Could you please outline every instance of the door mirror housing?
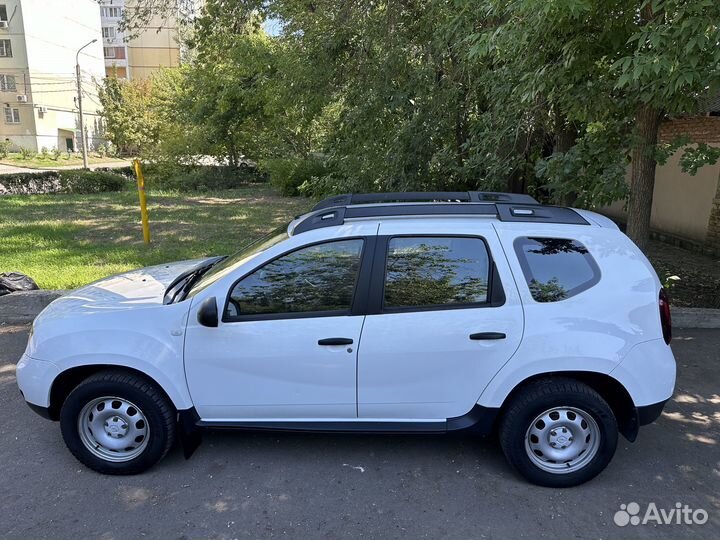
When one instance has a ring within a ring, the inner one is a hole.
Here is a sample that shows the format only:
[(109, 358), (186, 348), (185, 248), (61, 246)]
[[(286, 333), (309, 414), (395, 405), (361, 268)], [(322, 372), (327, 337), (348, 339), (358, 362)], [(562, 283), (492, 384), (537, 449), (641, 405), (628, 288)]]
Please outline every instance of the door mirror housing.
[(215, 297), (210, 297), (202, 302), (197, 312), (197, 320), (199, 324), (208, 327), (218, 327), (219, 323), (217, 304)]

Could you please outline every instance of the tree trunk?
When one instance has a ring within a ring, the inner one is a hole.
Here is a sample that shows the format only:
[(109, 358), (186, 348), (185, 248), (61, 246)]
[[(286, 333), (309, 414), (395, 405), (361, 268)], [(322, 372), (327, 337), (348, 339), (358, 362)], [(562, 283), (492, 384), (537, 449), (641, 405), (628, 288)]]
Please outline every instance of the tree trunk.
[[(555, 128), (553, 153), (567, 153), (576, 143), (578, 135), (578, 131), (572, 123), (566, 123), (562, 121), (558, 121)], [(578, 195), (575, 191), (571, 191), (558, 198), (558, 203), (564, 206), (573, 206), (577, 199)]]
[(648, 245), (656, 166), (655, 150), (662, 114), (660, 110), (647, 104), (641, 104), (638, 108), (635, 115), (635, 133), (636, 139), (631, 154), (631, 171), (630, 194), (628, 210), (627, 235), (644, 251)]

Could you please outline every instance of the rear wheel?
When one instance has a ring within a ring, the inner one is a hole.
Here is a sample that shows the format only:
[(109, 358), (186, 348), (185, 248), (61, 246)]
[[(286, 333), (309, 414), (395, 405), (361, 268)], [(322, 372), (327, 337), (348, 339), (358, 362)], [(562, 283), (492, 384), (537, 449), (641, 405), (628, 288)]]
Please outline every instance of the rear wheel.
[(502, 416), (499, 432), (501, 446), (509, 463), (529, 481), (539, 485), (553, 487), (570, 487), (586, 482), (601, 472), (612, 459), (617, 445), (618, 433), (616, 420), (610, 407), (600, 395), (588, 386), (573, 379), (557, 377), (536, 381), (521, 390), (511, 401)]
[(106, 371), (94, 375), (85, 380), (72, 391), (63, 404), (60, 416), (62, 434), (68, 448), (79, 461), (96, 471), (107, 474), (135, 474), (144, 471), (159, 461), (168, 451), (174, 442), (176, 425), (174, 408), (165, 395), (156, 387), (145, 379), (133, 374), (116, 371)]

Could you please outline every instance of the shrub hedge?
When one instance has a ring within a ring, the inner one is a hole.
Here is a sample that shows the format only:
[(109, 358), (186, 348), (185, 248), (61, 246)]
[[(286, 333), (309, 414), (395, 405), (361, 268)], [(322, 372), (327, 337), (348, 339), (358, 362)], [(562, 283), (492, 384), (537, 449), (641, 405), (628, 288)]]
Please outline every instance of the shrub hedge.
[(238, 188), (249, 183), (264, 182), (268, 179), (254, 167), (244, 166), (237, 168), (226, 166), (170, 166), (159, 164), (149, 164), (144, 167), (144, 173), (146, 185), (149, 189), (157, 189), (186, 192), (198, 192)]
[[(135, 181), (134, 167), (121, 167), (119, 168), (98, 168), (92, 171), (78, 169), (58, 171), (41, 171), (34, 173), (24, 173), (0, 175), (0, 194), (81, 193), (97, 193), (123, 190)], [(234, 168), (223, 166), (171, 166), (155, 164), (145, 164), (143, 168), (147, 189), (154, 189), (187, 192), (193, 192), (232, 189), (251, 183), (267, 181), (267, 176), (253, 167)]]
[(107, 171), (69, 170), (61, 171), (45, 171), (34, 173), (24, 173), (0, 175), (0, 194), (29, 194), (52, 193), (94, 193), (123, 190), (127, 185), (127, 178), (123, 175)]

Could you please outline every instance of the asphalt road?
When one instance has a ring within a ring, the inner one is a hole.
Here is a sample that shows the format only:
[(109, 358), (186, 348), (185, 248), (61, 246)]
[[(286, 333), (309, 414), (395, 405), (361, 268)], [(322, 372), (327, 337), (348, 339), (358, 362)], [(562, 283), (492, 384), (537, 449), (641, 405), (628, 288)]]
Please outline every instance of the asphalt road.
[[(601, 476), (583, 486), (565, 491), (530, 486), (508, 469), (494, 440), (478, 440), (466, 435), (424, 437), (210, 433), (194, 456), (186, 462), (177, 448), (153, 470), (136, 477), (104, 477), (84, 468), (66, 451), (57, 424), (39, 418), (23, 402), (15, 385), (14, 366), (25, 345), (28, 327), (0, 327), (0, 538), (35, 539), (225, 538), (356, 539), (366, 538), (449, 539), (524, 538), (720, 538), (720, 373), (718, 369), (720, 330), (678, 330), (673, 345), (679, 365), (679, 381), (675, 397), (658, 423), (642, 429), (637, 443), (621, 442), (613, 462)], [(709, 519), (705, 525), (654, 524), (617, 526), (612, 519), (622, 504), (639, 503), (642, 516), (650, 502), (668, 512), (678, 503), (708, 512)]]

